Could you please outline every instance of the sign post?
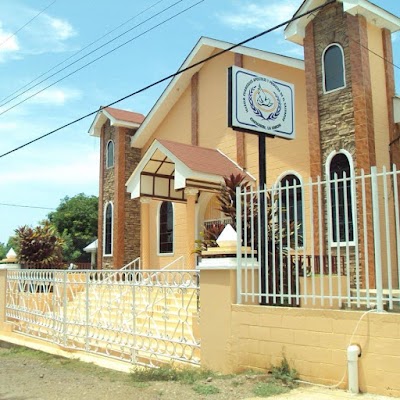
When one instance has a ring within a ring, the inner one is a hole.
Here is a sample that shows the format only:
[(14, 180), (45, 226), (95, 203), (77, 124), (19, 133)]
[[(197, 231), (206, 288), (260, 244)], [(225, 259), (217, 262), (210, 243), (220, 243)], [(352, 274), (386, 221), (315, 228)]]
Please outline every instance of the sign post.
[[(295, 138), (294, 95), (294, 86), (286, 82), (238, 67), (233, 66), (228, 69), (228, 126), (235, 130), (241, 131), (258, 135), (259, 157), (259, 188), (261, 192), (266, 189), (267, 179), (266, 154), (266, 137), (279, 137), (291, 140)], [(268, 221), (266, 221), (265, 204), (266, 197), (263, 193), (260, 197), (259, 211), (260, 215), (260, 241), (258, 251), (258, 256), (260, 264), (261, 296), (261, 304), (267, 304), (266, 288), (268, 284), (266, 278), (266, 262), (268, 255), (268, 244), (266, 244), (266, 232)]]

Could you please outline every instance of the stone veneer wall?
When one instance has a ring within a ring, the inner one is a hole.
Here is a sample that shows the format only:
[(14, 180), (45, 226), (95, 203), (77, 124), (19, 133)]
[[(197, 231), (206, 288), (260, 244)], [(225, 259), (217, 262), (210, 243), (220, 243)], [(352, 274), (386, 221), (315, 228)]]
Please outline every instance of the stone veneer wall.
[[(140, 204), (138, 199), (132, 200), (129, 193), (126, 190), (125, 184), (128, 179), (140, 160), (140, 149), (131, 149), (130, 144), (131, 137), (135, 132), (134, 130), (120, 127), (111, 126), (109, 121), (106, 121), (103, 130), (101, 144), (101, 170), (100, 177), (102, 177), (100, 184), (99, 209), (99, 250), (99, 268), (106, 269), (120, 268), (136, 258), (140, 256)], [(112, 202), (114, 207), (113, 222), (113, 256), (103, 256), (104, 212), (105, 205), (109, 202)], [(114, 140), (114, 157), (115, 165), (111, 168), (106, 168), (106, 147), (109, 140)]]
[(116, 137), (115, 132), (116, 130), (114, 126), (110, 126), (110, 122), (107, 120), (103, 128), (102, 136), (103, 136), (102, 141), (103, 149), (102, 153), (104, 156), (100, 161), (103, 172), (103, 180), (100, 184), (100, 189), (102, 193), (101, 199), (102, 203), (99, 206), (99, 215), (101, 212), (102, 218), (101, 230), (99, 230), (99, 239), (101, 236), (101, 248), (100, 245), (100, 240), (98, 250), (102, 260), (101, 264), (98, 268), (107, 269), (113, 269), (113, 256), (104, 256), (103, 254), (104, 216), (105, 205), (109, 202), (112, 202), (115, 210), (115, 168), (106, 168), (106, 147), (109, 140), (113, 140), (115, 145)]
[[(313, 165), (316, 159), (311, 159), (311, 173), (314, 180), (318, 175), (326, 179), (325, 169), (328, 156), (334, 151), (347, 150), (352, 156), (356, 174), (362, 169), (369, 174), (370, 166), (376, 164), (373, 123), (372, 94), (368, 50), (367, 24), (365, 18), (359, 16), (355, 17), (343, 12), (343, 5), (337, 2), (320, 11), (306, 29), (305, 48), (306, 66), (308, 113), (310, 133), (310, 155), (317, 155), (321, 166)], [(324, 50), (332, 43), (338, 43), (343, 49), (344, 55), (346, 87), (329, 93), (324, 93), (323, 82), (323, 67), (322, 58)], [(372, 227), (371, 214), (371, 203), (370, 196), (367, 200), (367, 225)], [(359, 210), (358, 221), (358, 227), (359, 233), (363, 231), (361, 210)], [(370, 262), (370, 284), (374, 285), (374, 275), (373, 264)], [(365, 239), (359, 235), (359, 246), (363, 248)], [(368, 243), (373, 243), (372, 232), (368, 232)], [(373, 250), (370, 245), (370, 260), (373, 260)], [(360, 259), (362, 268), (366, 260)], [(329, 218), (326, 211), (324, 219)], [(354, 260), (354, 251), (350, 258)], [(326, 237), (328, 245), (330, 239)]]
[[(322, 165), (322, 174), (323, 176), (327, 157), (334, 150), (346, 149), (354, 158), (355, 154), (355, 139), (354, 135), (355, 127), (352, 88), (351, 69), (349, 49), (349, 41), (346, 28), (347, 26), (346, 20), (348, 15), (343, 12), (341, 3), (334, 3), (318, 13), (313, 22), (314, 46), (318, 101), (320, 128), (321, 157)], [(342, 89), (329, 93), (324, 93), (323, 88), (322, 59), (323, 52), (331, 43), (336, 43), (342, 46), (344, 53), (346, 76), (346, 87)]]

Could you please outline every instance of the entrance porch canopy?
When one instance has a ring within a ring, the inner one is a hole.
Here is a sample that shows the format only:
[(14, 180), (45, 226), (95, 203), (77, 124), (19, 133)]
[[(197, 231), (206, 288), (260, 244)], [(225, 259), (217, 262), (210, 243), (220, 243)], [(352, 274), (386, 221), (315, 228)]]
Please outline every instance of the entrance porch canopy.
[(208, 191), (214, 191), (218, 190), (225, 176), (241, 174), (245, 174), (251, 182), (256, 180), (219, 150), (190, 145), (164, 140), (155, 140), (149, 148), (126, 183), (127, 189), (131, 194), (131, 198), (148, 197), (181, 202), (186, 202), (185, 189), (194, 189)]

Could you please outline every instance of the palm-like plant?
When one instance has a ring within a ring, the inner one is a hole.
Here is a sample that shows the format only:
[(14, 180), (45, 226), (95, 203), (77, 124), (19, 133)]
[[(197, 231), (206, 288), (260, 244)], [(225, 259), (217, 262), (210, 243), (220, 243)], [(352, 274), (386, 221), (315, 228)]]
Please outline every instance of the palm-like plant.
[(51, 268), (61, 263), (62, 259), (62, 250), (63, 242), (54, 226), (51, 225), (49, 221), (45, 221), (43, 225), (32, 228), (27, 226), (23, 226), (15, 230), (19, 247), (19, 252), (18, 257), (21, 264), (29, 268), (30, 264), (36, 266), (39, 264), (45, 268)]

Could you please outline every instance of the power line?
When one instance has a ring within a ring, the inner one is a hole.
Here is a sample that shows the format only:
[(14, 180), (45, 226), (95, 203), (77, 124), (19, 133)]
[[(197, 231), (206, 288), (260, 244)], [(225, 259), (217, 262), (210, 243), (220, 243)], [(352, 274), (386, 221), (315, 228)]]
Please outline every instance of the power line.
[[(158, 4), (165, 0), (159, 0), (159, 1), (123, 23), (111, 31), (102, 36), (85, 47), (50, 69), (16, 91), (1, 100), (0, 108), (36, 87), (73, 65), (86, 58), (97, 51), (118, 39), (140, 26), (168, 10), (184, 0), (180, 0), (176, 2), (138, 24), (129, 29), (86, 54), (62, 68), (58, 70), (49, 76), (35, 84), (29, 87), (25, 90), (17, 95), (11, 97), (42, 77), (59, 66), (63, 64), (68, 60), (74, 57), (103, 38), (121, 27)], [(34, 96), (42, 91), (40, 91), (22, 101), (23, 102), (16, 104), (18, 105)], [(14, 107), (12, 107), (4, 111), (6, 112)], [(49, 86), (44, 89), (45, 91)]]
[(0, 203), (0, 206), (16, 207), (25, 208), (35, 209), (50, 210), (57, 210), (54, 208), (42, 207), (38, 206), (22, 205), (18, 204), (4, 203)]
[(30, 23), (39, 16), (47, 9), (57, 1), (58, 0), (55, 0), (43, 9), (37, 14), (33, 17), (21, 27), (18, 29), (2, 42), (0, 43), (0, 47), (13, 37), (19, 32), (23, 29)]
[[(32, 98), (65, 79), (86, 67), (124, 46), (141, 36), (142, 36), (152, 30), (165, 23), (193, 7), (204, 1), (205, 0), (200, 0), (200, 1), (178, 13), (136, 36), (87, 63), (61, 78), (49, 85), (36, 92), (10, 107), (0, 113), (0, 116), (6, 113), (21, 104)], [(13, 100), (39, 85), (73, 65), (92, 54), (98, 50), (121, 37), (139, 26), (160, 15), (171, 8), (185, 0), (179, 0), (166, 8), (138, 24), (109, 41), (76, 60), (29, 88), (23, 92), (0, 105), (1, 107), (9, 103)]]
[(86, 118), (95, 114), (105, 108), (110, 107), (120, 102), (145, 91), (176, 76), (207, 62), (221, 55), (247, 43), (278, 29), (287, 24), (310, 14), (327, 6), (336, 2), (336, 0), (329, 0), (324, 4), (302, 14), (295, 16), (290, 19), (260, 33), (231, 46), (193, 64), (185, 68), (179, 70), (175, 73), (169, 75), (140, 89), (125, 96), (109, 104), (87, 114), (79, 118), (57, 128), (9, 151), (0, 155), (0, 159), (27, 146), (53, 134)]

